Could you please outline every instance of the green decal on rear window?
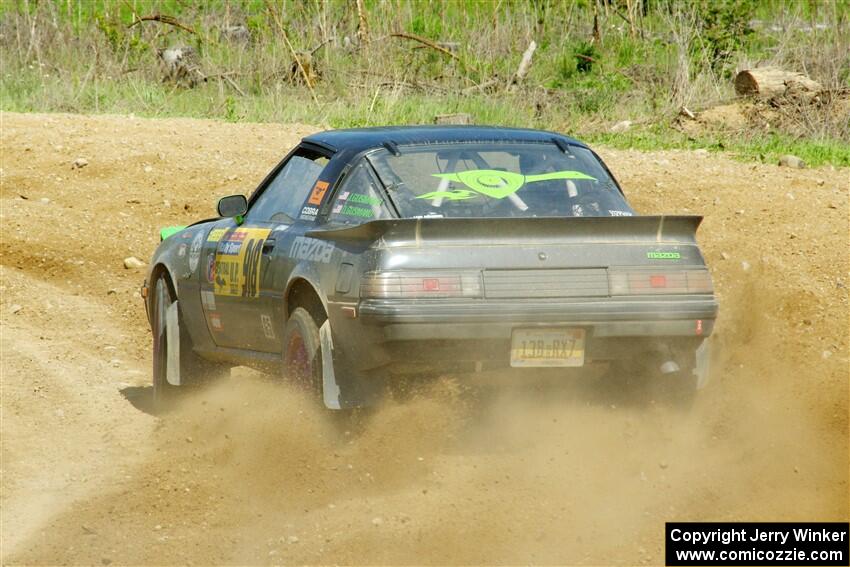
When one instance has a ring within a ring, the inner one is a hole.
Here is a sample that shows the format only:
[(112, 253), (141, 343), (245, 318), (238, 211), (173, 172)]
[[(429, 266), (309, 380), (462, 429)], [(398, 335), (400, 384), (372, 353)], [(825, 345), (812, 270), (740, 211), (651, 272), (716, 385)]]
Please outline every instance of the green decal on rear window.
[(419, 199), (434, 199), (441, 198), (450, 201), (464, 200), (474, 198), (479, 195), (473, 191), (465, 190), (454, 190), (452, 191), (435, 191), (424, 194), (417, 197)]
[(682, 255), (678, 252), (647, 252), (646, 254), (647, 258), (652, 259), (680, 259)]
[(449, 200), (461, 200), (473, 198), (479, 194), (498, 199), (503, 199), (515, 193), (525, 184), (540, 181), (567, 179), (595, 180), (597, 179), (579, 171), (562, 171), (531, 175), (524, 175), (512, 172), (496, 170), (470, 170), (456, 173), (433, 174), (435, 177), (464, 184), (475, 193), (466, 190), (446, 191), (437, 191), (418, 196), (417, 199), (434, 199), (441, 198)]

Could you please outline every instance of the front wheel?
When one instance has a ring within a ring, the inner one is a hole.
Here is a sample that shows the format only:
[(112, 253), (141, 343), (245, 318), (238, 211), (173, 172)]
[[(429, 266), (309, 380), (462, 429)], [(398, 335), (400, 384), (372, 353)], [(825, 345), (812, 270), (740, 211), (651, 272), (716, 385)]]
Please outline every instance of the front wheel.
[[(153, 397), (154, 407), (158, 409), (166, 409), (176, 398), (178, 390), (212, 381), (229, 375), (230, 367), (203, 359), (194, 352), (192, 341), (185, 324), (181, 309), (165, 276), (157, 278), (154, 288), (155, 300), (153, 308)], [(180, 386), (175, 386), (168, 381), (168, 367), (169, 351), (174, 355), (175, 351)], [(169, 333), (168, 324), (169, 312), (174, 319)]]
[(159, 277), (156, 282), (154, 289), (154, 304), (152, 321), (153, 343), (153, 399), (154, 407), (161, 409), (174, 399), (177, 387), (168, 383), (167, 378), (168, 343), (167, 328), (167, 314), (173, 302), (170, 290), (164, 277)]

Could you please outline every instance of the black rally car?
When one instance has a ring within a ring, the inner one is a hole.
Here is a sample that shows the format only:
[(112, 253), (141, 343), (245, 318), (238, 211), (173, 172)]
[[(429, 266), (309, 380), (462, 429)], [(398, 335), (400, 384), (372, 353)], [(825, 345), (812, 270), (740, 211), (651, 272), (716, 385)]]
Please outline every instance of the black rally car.
[(163, 241), (154, 254), (142, 292), (153, 332), (154, 397), (164, 397), (176, 387), (244, 364), (275, 372), (317, 389), (329, 409), (367, 405), (395, 377), (410, 372), (465, 371), (502, 366), (532, 373), (541, 367), (576, 367), (609, 360), (614, 368), (644, 368), (687, 397), (706, 380), (704, 340), (711, 334), (718, 309), (709, 273), (695, 239), (700, 216), (636, 216), (602, 159), (582, 143), (554, 132), (488, 127), (389, 127), (322, 132), (305, 138), (269, 174), (248, 200), (239, 194), (220, 199), (217, 218), (163, 230)]

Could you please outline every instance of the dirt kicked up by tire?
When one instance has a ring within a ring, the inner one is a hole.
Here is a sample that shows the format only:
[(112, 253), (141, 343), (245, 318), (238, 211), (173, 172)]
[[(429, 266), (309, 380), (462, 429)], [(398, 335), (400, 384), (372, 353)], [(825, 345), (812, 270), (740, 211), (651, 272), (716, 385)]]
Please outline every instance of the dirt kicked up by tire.
[[(670, 408), (648, 395), (634, 401), (597, 397), (589, 381), (570, 373), (518, 383), (500, 375), (481, 373), (476, 379), (499, 387), (482, 399), (468, 396), (466, 377), (446, 376), (404, 403), (389, 402), (372, 413), (364, 427), (340, 430), (307, 392), (242, 368), (180, 400), (175, 411), (161, 417), (151, 406), (152, 337), (139, 294), (143, 271), (123, 268), (125, 257), (148, 258), (158, 242), (158, 228), (213, 214), (215, 197), (256, 187), (260, 175), (312, 128), (199, 121), (2, 113), (0, 167), (2, 400), (1, 559), (4, 564), (554, 563), (561, 564), (662, 564), (664, 521), (848, 520), (848, 509), (848, 169), (823, 168), (794, 170), (690, 152), (601, 151), (639, 212), (705, 214), (699, 237), (721, 302), (709, 383), (687, 413)], [(70, 169), (79, 156), (89, 165)]]

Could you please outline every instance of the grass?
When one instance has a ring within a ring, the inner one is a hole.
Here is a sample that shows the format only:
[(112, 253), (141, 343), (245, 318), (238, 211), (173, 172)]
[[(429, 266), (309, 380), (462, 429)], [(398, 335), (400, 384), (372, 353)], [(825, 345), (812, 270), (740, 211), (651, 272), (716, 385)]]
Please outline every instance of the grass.
[[(741, 134), (714, 130), (686, 136), (671, 126), (682, 104), (696, 110), (734, 99), (730, 79), (736, 68), (767, 62), (805, 71), (831, 89), (850, 87), (850, 0), (836, 0), (828, 4), (767, 0), (706, 0), (650, 2), (644, 16), (637, 0), (630, 15), (625, 4), (590, 0), (501, 0), (365, 0), (370, 42), (360, 41), (359, 18), (352, 1), (324, 0), (308, 3), (286, 0), (271, 3), (295, 49), (303, 52), (324, 44), (310, 59), (317, 104), (303, 82), (291, 76), (292, 58), (265, 0), (187, 2), (183, 0), (12, 0), (0, 4), (0, 109), (27, 112), (117, 113), (156, 117), (188, 116), (236, 121), (309, 123), (334, 128), (386, 124), (431, 123), (436, 114), (462, 112), (471, 114), (475, 122), (560, 130), (593, 143), (642, 149), (695, 148), (730, 151), (744, 159), (772, 161), (789, 152), (812, 164), (850, 165), (850, 118), (827, 119), (831, 110), (807, 110), (805, 123), (792, 130), (780, 123)], [(164, 81), (155, 49), (188, 44), (198, 53), (194, 61), (209, 79), (193, 88)], [(529, 74), (516, 86), (508, 88), (523, 51), (533, 39), (538, 45)], [(391, 37), (398, 30), (452, 45), (454, 59), (413, 41)], [(132, 23), (135, 15), (170, 15), (197, 33), (154, 22)], [(223, 25), (245, 25), (252, 39), (246, 44), (221, 36)], [(611, 125), (628, 118), (637, 124), (621, 134), (610, 133)], [(747, 33), (729, 34), (727, 29), (746, 29)], [(762, 23), (750, 30), (750, 22), (760, 19)]]
[(714, 152), (726, 152), (741, 160), (776, 164), (780, 156), (790, 154), (797, 156), (811, 166), (833, 165), (840, 167), (850, 167), (850, 145), (840, 140), (822, 140), (796, 139), (787, 135), (773, 133), (743, 138), (732, 136), (714, 135), (694, 138), (673, 130), (656, 127), (618, 134), (604, 132), (589, 135), (584, 139), (587, 143), (604, 145), (620, 149), (634, 149), (647, 151), (671, 149), (704, 149)]

